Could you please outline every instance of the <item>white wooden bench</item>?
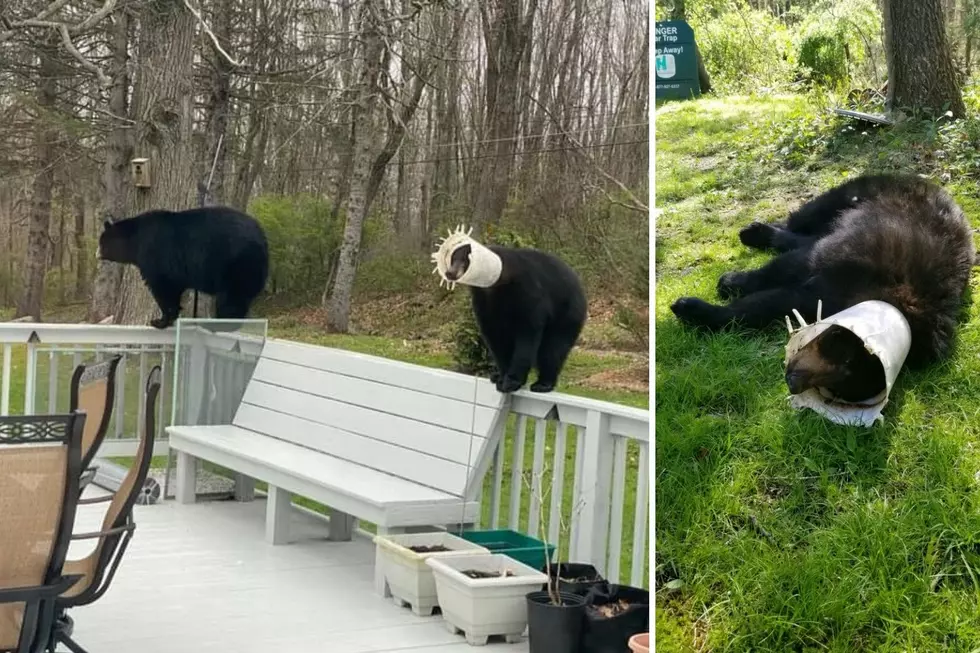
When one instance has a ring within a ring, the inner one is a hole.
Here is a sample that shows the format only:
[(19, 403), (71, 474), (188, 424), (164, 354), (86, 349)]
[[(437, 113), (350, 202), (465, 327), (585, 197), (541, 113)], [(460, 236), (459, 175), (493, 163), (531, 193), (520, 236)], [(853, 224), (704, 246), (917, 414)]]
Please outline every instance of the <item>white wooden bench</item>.
[(340, 350), (271, 339), (266, 342), (231, 425), (167, 427), (170, 447), (177, 452), (176, 500), (180, 503), (194, 503), (197, 459), (203, 459), (269, 484), (265, 538), (274, 545), (289, 542), (288, 527), (292, 493), (330, 506), (330, 540), (351, 540), (355, 517), (376, 523), (379, 533), (403, 532), (411, 527), (468, 525), (479, 521), (478, 491), (506, 424), (509, 401), (487, 381), (455, 373)]

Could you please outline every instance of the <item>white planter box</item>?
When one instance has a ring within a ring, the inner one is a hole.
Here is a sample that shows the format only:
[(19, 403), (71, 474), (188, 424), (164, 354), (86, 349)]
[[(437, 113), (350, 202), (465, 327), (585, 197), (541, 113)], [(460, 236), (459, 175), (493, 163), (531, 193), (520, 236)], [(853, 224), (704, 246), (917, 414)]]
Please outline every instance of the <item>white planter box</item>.
[[(433, 532), (380, 536), (375, 536), (373, 540), (376, 545), (376, 574), (382, 577), (388, 591), (398, 605), (409, 604), (416, 615), (429, 616), (438, 604), (436, 587), (432, 571), (425, 563), (427, 558), (468, 554), (489, 554), (486, 548), (446, 532)], [(443, 546), (453, 550), (445, 552), (419, 553), (412, 551), (409, 546)]]
[[(521, 641), (527, 622), (526, 594), (539, 588), (548, 581), (546, 575), (503, 554), (463, 555), (429, 558), (426, 562), (433, 570), (440, 605), (443, 617), (453, 632), (461, 631), (470, 645), (486, 645), (489, 636), (503, 635), (509, 643)], [(463, 569), (487, 572), (510, 572), (515, 575), (494, 578), (474, 579), (462, 574)]]

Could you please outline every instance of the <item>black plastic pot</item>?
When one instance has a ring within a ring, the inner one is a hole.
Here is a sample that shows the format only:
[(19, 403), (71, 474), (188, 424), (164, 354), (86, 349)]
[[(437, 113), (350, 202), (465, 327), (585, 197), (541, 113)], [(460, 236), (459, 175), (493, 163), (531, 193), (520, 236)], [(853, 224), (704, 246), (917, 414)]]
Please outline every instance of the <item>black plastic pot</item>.
[[(545, 567), (542, 571), (550, 574), (553, 583), (557, 577), (558, 592), (565, 592), (584, 596), (595, 586), (606, 581), (599, 573), (593, 565), (579, 563), (561, 562)], [(542, 587), (542, 591), (547, 591), (548, 587), (546, 583)], [(571, 582), (565, 579), (576, 579)]]
[(559, 594), (562, 605), (552, 604), (549, 594), (545, 591), (526, 594), (528, 617), (529, 653), (580, 653), (581, 647), (585, 605), (585, 597), (564, 592)]
[[(628, 643), (630, 636), (649, 631), (649, 591), (645, 589), (605, 583), (601, 583), (593, 587), (585, 598), (588, 605), (585, 614), (582, 645), (579, 653), (622, 653), (629, 650)], [(626, 610), (612, 617), (604, 617), (595, 609), (601, 606), (617, 603), (622, 600), (630, 605)]]

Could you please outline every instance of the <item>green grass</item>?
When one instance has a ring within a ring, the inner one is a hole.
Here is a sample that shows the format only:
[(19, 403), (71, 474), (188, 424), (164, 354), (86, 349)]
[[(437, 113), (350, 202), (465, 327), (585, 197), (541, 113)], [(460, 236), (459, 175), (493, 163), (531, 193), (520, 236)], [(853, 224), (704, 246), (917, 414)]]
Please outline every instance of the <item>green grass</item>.
[[(861, 169), (845, 157), (821, 161), (800, 180), (801, 170), (758, 165), (755, 176), (743, 174), (756, 157), (764, 158), (763, 146), (743, 150), (724, 173), (697, 173), (705, 141), (687, 130), (703, 122), (710, 133), (735, 132), (765, 116), (789, 119), (801, 101), (702, 107), (660, 120), (657, 143), (662, 146), (657, 189), (682, 187), (675, 205), (661, 204), (668, 211), (658, 228), (674, 236), (672, 246), (660, 251), (658, 299), (658, 469), (659, 545), (664, 579), (679, 575), (688, 589), (662, 597), (661, 622), (692, 642), (731, 642), (721, 647), (760, 646), (782, 651), (804, 642), (827, 645), (845, 633), (818, 610), (810, 616), (804, 600), (787, 615), (779, 603), (796, 595), (795, 583), (773, 596), (773, 573), (782, 567), (781, 583), (794, 576), (801, 560), (826, 561), (797, 551), (819, 533), (820, 544), (847, 545), (835, 536), (836, 519), (826, 520), (870, 500), (862, 491), (878, 493), (890, 470), (905, 480), (908, 468), (889, 469), (889, 455), (895, 450), (893, 429), (921, 441), (922, 423), (914, 424), (916, 402), (924, 404), (917, 415), (929, 419), (939, 382), (947, 411), (956, 385), (969, 389), (968, 369), (936, 371), (925, 380), (904, 379), (903, 388), (914, 385), (921, 397), (896, 396), (886, 429), (854, 434), (790, 412), (784, 405), (779, 373), (783, 336), (748, 339), (731, 336), (703, 338), (678, 329), (666, 307), (681, 294), (711, 297), (716, 276), (725, 269), (753, 265), (766, 257), (743, 253), (733, 234), (753, 217), (768, 219), (781, 215), (794, 196), (828, 186), (841, 168)], [(699, 602), (734, 589), (735, 596), (722, 599), (716, 618), (701, 619)], [(731, 546), (732, 537), (750, 547), (762, 544), (757, 554), (746, 558), (739, 547), (716, 560), (718, 545)], [(827, 603), (828, 578), (819, 567), (812, 569), (820, 582), (812, 598)], [(768, 594), (763, 606), (777, 612), (745, 610), (758, 598), (753, 590)], [(954, 459), (934, 461), (955, 468), (958, 447), (943, 450)], [(806, 616), (815, 618), (820, 634), (807, 633)], [(758, 534), (752, 518), (776, 540)], [(966, 410), (959, 428), (968, 428), (971, 411)], [(861, 642), (844, 637), (845, 649)], [(781, 627), (793, 635), (772, 637)], [(746, 144), (728, 142), (734, 152)], [(746, 128), (764, 143), (765, 135)], [(717, 152), (720, 142), (711, 140), (711, 150)], [(846, 555), (842, 563), (850, 565), (854, 557)], [(852, 570), (858, 579), (865, 570)]]
[(656, 505), (657, 651), (974, 651), (980, 643), (980, 402), (980, 303), (972, 303), (953, 359), (920, 373), (901, 372), (882, 424), (870, 429), (838, 427), (813, 414), (794, 411), (788, 405), (781, 373), (786, 333), (698, 335), (679, 326), (668, 306), (684, 294), (711, 299), (720, 273), (755, 266), (769, 258), (739, 245), (737, 230), (753, 220), (772, 220), (847, 176), (871, 170), (902, 169), (956, 181), (947, 185), (978, 227), (977, 150), (970, 144), (976, 120), (945, 127), (925, 120), (888, 130), (856, 129), (827, 115), (826, 106), (798, 96), (762, 99), (726, 98), (667, 105), (657, 113), (657, 206), (664, 210), (657, 223), (656, 372)]

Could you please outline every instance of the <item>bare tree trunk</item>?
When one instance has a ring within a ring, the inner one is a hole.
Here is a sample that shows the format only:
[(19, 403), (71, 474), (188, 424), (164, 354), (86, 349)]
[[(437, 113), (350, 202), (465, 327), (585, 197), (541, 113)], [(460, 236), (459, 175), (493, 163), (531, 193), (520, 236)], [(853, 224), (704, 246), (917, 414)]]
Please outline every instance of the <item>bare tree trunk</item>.
[(503, 213), (508, 197), (516, 147), (519, 103), (518, 92), (521, 85), (521, 63), (524, 58), (524, 50), (529, 44), (538, 0), (530, 0), (526, 12), (522, 8), (522, 0), (481, 0), (480, 9), (486, 47), (486, 103), (484, 143), (480, 150), (480, 172), (473, 203), (474, 223), (478, 225), (497, 223)]
[[(222, 54), (212, 45), (211, 49), (212, 59), (211, 88), (208, 103), (208, 129), (209, 147), (205, 173), (205, 183), (210, 179), (209, 194), (218, 204), (225, 204), (228, 200), (225, 196), (225, 178), (227, 166), (227, 153), (230, 148), (228, 127), (231, 110), (230, 94), (232, 66)], [(231, 20), (232, 4), (231, 0), (220, 0), (216, 5), (214, 11), (214, 32), (222, 47), (227, 51), (231, 35)]]
[[(113, 117), (113, 126), (107, 138), (106, 157), (104, 172), (105, 200), (103, 217), (113, 220), (122, 219), (126, 214), (127, 198), (129, 186), (128, 169), (131, 152), (131, 143), (129, 138), (128, 105), (129, 77), (127, 71), (129, 31), (129, 19), (127, 11), (117, 11), (112, 18), (112, 28), (110, 37), (112, 56), (111, 84), (108, 107), (108, 111)], [(117, 308), (124, 265), (101, 260), (92, 287), (91, 299), (87, 318), (91, 322), (98, 322), (111, 315)], [(96, 233), (101, 233), (101, 223)]]
[(938, 110), (946, 106), (956, 119), (965, 116), (965, 107), (955, 73), (946, 32), (940, 0), (885, 0), (883, 15), (889, 78), (886, 104), (890, 110), (929, 108)]
[(76, 273), (74, 297), (77, 302), (86, 296), (88, 292), (88, 272), (90, 263), (87, 250), (87, 244), (85, 236), (85, 222), (86, 200), (84, 192), (80, 190), (76, 195), (74, 210), (74, 229), (73, 234), (76, 256)]
[(48, 262), (48, 249), (57, 136), (53, 114), (56, 101), (56, 76), (58, 72), (54, 39), (50, 37), (47, 42), (39, 47), (40, 63), (36, 97), (40, 114), (35, 131), (36, 173), (32, 187), (33, 196), (29, 223), (27, 248), (23, 269), (23, 291), (15, 313), (15, 318), (31, 316), (38, 321), (42, 320), (42, 307), (45, 275)]
[(383, 51), (383, 43), (380, 32), (378, 11), (382, 8), (373, 0), (366, 0), (362, 5), (363, 21), (362, 34), (362, 57), (353, 125), (353, 161), (350, 190), (346, 206), (346, 220), (342, 244), (330, 293), (324, 292), (323, 304), (327, 311), (328, 326), (335, 331), (345, 333), (348, 329), (351, 298), (356, 272), (364, 221), (366, 217), (367, 201), (373, 161), (374, 114), (378, 99), (378, 78)]
[[(192, 68), (195, 20), (180, 0), (152, 0), (146, 4), (141, 17), (140, 62), (133, 114), (136, 124), (135, 154), (150, 159), (152, 186), (137, 193), (133, 203), (133, 214), (160, 207), (177, 210), (192, 206), (195, 192), (190, 140), (193, 83)], [(147, 289), (135, 266), (126, 266), (116, 319), (119, 323), (142, 324), (159, 315), (159, 308)]]

